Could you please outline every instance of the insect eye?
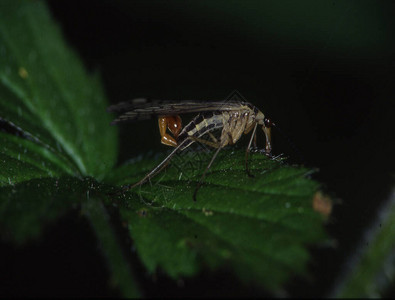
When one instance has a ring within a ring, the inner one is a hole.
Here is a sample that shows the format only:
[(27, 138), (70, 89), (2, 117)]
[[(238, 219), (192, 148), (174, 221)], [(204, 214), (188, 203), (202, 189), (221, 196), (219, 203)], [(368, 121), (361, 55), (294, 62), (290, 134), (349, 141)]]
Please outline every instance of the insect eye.
[(271, 120), (272, 119), (266, 118), (265, 117), (264, 122), (265, 126), (269, 128), (275, 125)]

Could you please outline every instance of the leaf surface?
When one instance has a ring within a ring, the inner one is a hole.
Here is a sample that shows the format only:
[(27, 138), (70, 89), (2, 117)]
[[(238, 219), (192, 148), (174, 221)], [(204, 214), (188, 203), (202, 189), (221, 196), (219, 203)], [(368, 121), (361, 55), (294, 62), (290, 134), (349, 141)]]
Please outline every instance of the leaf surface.
[(110, 117), (106, 112), (106, 104), (101, 86), (96, 78), (91, 78), (84, 70), (80, 61), (74, 53), (68, 49), (61, 38), (60, 31), (53, 23), (45, 6), (41, 1), (3, 1), (0, 5), (0, 118), (17, 128), (37, 143), (43, 145), (73, 166), (77, 166), (81, 174), (98, 176), (113, 166), (116, 155), (116, 140), (115, 129), (109, 126)]
[[(306, 246), (323, 242), (327, 239), (322, 226), (323, 217), (313, 210), (312, 203), (314, 194), (320, 186), (306, 176), (312, 172), (305, 168), (288, 166), (280, 160), (271, 160), (261, 154), (255, 154), (252, 159), (251, 169), (255, 177), (251, 178), (246, 175), (244, 168), (244, 151), (222, 150), (198, 193), (197, 202), (193, 201), (193, 192), (206, 164), (199, 162), (199, 167), (192, 169), (188, 180), (184, 179), (186, 167), (173, 165), (156, 178), (121, 197), (121, 214), (128, 223), (131, 236), (142, 260), (151, 272), (161, 269), (174, 278), (195, 275), (204, 264), (213, 269), (219, 267), (231, 270), (245, 281), (263, 284), (272, 291), (278, 290), (292, 274), (307, 275), (306, 266), (309, 256)], [(122, 166), (107, 178), (108, 182), (123, 184), (137, 182), (150, 168), (143, 168), (144, 164), (151, 167), (161, 161), (143, 160)], [(182, 158), (182, 162), (196, 164), (195, 158), (189, 153)]]

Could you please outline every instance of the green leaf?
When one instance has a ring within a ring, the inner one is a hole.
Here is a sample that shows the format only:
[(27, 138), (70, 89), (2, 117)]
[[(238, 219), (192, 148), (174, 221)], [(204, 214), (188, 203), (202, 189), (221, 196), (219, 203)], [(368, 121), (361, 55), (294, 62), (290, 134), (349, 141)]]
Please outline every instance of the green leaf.
[(116, 157), (116, 140), (115, 129), (109, 126), (110, 116), (105, 112), (106, 107), (103, 92), (98, 80), (90, 77), (84, 70), (80, 61), (74, 53), (68, 49), (61, 38), (60, 31), (53, 23), (46, 7), (41, 1), (2, 1), (0, 5), (0, 118), (16, 126), (34, 141), (45, 146), (68, 163), (70, 167), (77, 166), (80, 172), (85, 175), (99, 176), (112, 167)]
[(0, 227), (2, 236), (20, 243), (38, 236), (41, 232), (44, 226), (54, 221), (66, 212), (77, 206), (81, 202), (81, 197), (85, 195), (86, 184), (82, 181), (72, 177), (64, 177), (60, 179), (52, 178), (34, 179), (11, 186), (1, 187), (0, 198)]
[(80, 180), (74, 177), (63, 177), (58, 179), (53, 178), (35, 179), (12, 186), (2, 187), (0, 195), (0, 228), (3, 238), (22, 243), (39, 236), (45, 226), (53, 222), (70, 210), (82, 208), (83, 215), (87, 217), (90, 221), (112, 272), (112, 284), (120, 289), (124, 296), (135, 297), (139, 295), (138, 289), (132, 275), (130, 266), (126, 262), (121, 246), (112, 229), (106, 209), (101, 200), (105, 192), (104, 187), (90, 178)]
[(394, 257), (395, 249), (395, 191), (392, 191), (387, 202), (381, 209), (376, 220), (366, 233), (366, 234), (358, 248), (355, 255), (346, 267), (346, 270), (339, 279), (335, 289), (332, 294), (333, 297), (344, 298), (376, 298), (384, 296), (385, 291), (394, 283), (395, 265), (395, 261)]
[(0, 121), (5, 122), (15, 131), (16, 135), (0, 132), (0, 214), (0, 231), (2, 238), (21, 243), (39, 236), (47, 225), (54, 222), (68, 211), (82, 207), (84, 214), (91, 222), (112, 272), (113, 283), (126, 296), (135, 296), (139, 294), (129, 266), (125, 262), (122, 250), (110, 223), (105, 208), (97, 195), (104, 195), (99, 184), (90, 178), (80, 179), (81, 175), (93, 175), (98, 179), (113, 166), (116, 156), (116, 129), (109, 126), (110, 117), (106, 112), (106, 104), (100, 82), (86, 74), (80, 61), (66, 46), (61, 38), (59, 30), (53, 23), (46, 7), (42, 1), (1, 1), (0, 6)]
[(0, 132), (0, 169), (2, 170), (0, 174), (0, 185), (7, 185), (29, 180), (33, 178), (53, 177), (62, 175), (65, 171), (71, 175), (74, 171), (66, 164), (60, 158), (47, 148), (40, 146), (33, 142), (20, 137), (14, 136)]
[[(140, 257), (150, 272), (160, 268), (174, 278), (194, 275), (205, 265), (213, 269), (220, 266), (232, 270), (244, 280), (261, 284), (273, 291), (278, 290), (290, 276), (295, 274), (306, 275), (306, 266), (309, 256), (306, 246), (324, 242), (326, 238), (322, 225), (323, 217), (312, 209), (313, 196), (320, 186), (305, 176), (312, 172), (304, 168), (287, 166), (280, 160), (271, 160), (261, 154), (255, 154), (252, 158), (251, 169), (255, 177), (249, 179), (244, 170), (244, 151), (223, 150), (219, 155), (198, 194), (196, 203), (192, 199), (194, 189), (209, 158), (200, 154), (198, 165), (193, 153), (187, 153), (170, 168), (149, 183), (136, 188), (124, 198), (120, 197), (122, 217), (128, 222), (130, 233)], [(122, 184), (135, 182), (161, 160), (142, 160), (121, 167), (106, 178), (108, 182)], [(191, 163), (195, 165), (188, 174), (186, 166)], [(183, 179), (188, 175), (189, 180)]]

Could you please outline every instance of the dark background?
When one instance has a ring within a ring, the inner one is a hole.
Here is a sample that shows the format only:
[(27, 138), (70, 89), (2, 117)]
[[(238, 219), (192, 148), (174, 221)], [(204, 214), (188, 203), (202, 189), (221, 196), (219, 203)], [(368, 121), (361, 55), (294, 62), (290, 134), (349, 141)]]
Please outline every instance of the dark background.
[[(133, 98), (223, 100), (235, 89), (269, 116), (294, 143), (301, 155), (297, 155), (286, 138), (274, 130), (274, 154), (283, 153), (290, 158), (290, 163), (301, 163), (320, 170), (313, 177), (323, 183), (324, 190), (339, 202), (327, 227), (328, 232), (336, 241), (336, 248), (312, 248), (313, 257), (309, 267), (312, 274), (310, 280), (294, 279), (288, 283), (289, 294), (299, 296), (326, 295), (358, 243), (364, 231), (374, 219), (379, 206), (387, 197), (394, 180), (394, 93), (395, 2), (351, 1), (76, 1), (48, 1), (51, 12), (69, 44), (81, 57), (89, 72), (100, 72), (110, 103), (115, 103)], [(41, 240), (22, 248), (5, 245), (9, 260), (6, 266), (12, 274), (3, 285), (7, 295), (117, 295), (117, 291), (108, 287), (109, 274), (88, 224), (76, 212), (66, 217), (45, 232)], [(240, 284), (234, 276), (219, 272), (202, 274), (195, 278), (174, 282), (160, 272), (154, 276), (148, 275), (136, 257), (131, 257), (146, 296), (198, 295), (265, 295), (264, 290)], [(121, 125), (119, 163), (149, 150), (164, 151), (155, 122), (144, 122), (140, 124)]]

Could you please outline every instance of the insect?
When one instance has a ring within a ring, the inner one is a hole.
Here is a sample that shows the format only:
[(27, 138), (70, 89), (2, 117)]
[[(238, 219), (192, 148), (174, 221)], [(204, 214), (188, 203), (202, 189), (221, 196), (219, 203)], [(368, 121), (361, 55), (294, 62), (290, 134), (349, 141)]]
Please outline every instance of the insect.
[[(144, 183), (165, 168), (176, 152), (184, 150), (195, 142), (200, 142), (216, 149), (216, 150), (200, 179), (194, 191), (193, 200), (196, 201), (196, 195), (204, 180), (206, 174), (221, 149), (228, 145), (233, 145), (240, 139), (242, 135), (252, 132), (246, 151), (245, 160), (245, 168), (248, 175), (253, 177), (248, 168), (248, 158), (252, 143), (256, 146), (256, 128), (261, 125), (266, 138), (265, 153), (270, 156), (272, 148), (271, 141), (271, 127), (275, 125), (256, 107), (250, 103), (245, 101), (225, 101), (210, 102), (186, 100), (187, 101), (157, 101), (147, 102), (142, 99), (135, 99), (130, 101), (110, 106), (107, 110), (111, 112), (121, 113), (111, 124), (115, 124), (126, 121), (137, 121), (157, 117), (161, 138), (161, 142), (166, 145), (174, 147), (174, 149), (163, 161), (138, 182), (124, 186), (123, 191), (133, 188)], [(181, 114), (186, 114), (189, 113), (198, 113), (185, 127), (182, 127)], [(219, 138), (215, 137), (212, 132), (219, 129), (221, 132)], [(202, 138), (205, 134), (209, 136), (209, 140)]]

